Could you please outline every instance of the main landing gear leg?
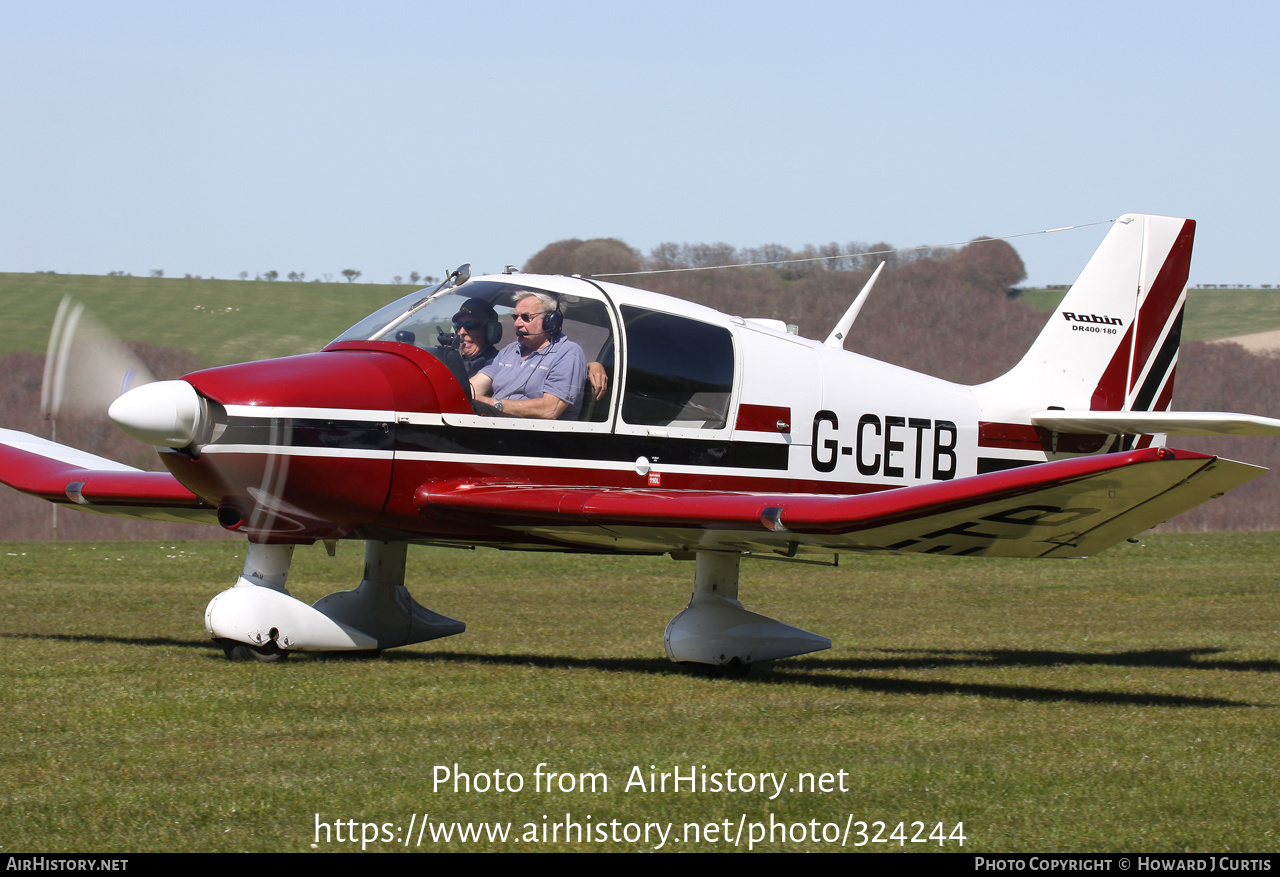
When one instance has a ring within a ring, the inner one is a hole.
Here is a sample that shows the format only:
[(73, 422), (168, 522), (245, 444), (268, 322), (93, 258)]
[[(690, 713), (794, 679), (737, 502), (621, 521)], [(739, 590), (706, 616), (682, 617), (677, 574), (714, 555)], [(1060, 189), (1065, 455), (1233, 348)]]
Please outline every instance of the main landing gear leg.
[(407, 542), (386, 543), (366, 542), (365, 574), (358, 589), (330, 594), (310, 606), (290, 596), (285, 586), (295, 546), (250, 543), (243, 571), (235, 586), (216, 596), (206, 608), (206, 627), (211, 637), (222, 644), (230, 659), (278, 660), (290, 651), (374, 651), (428, 640), (463, 632), (465, 624), (430, 611), (415, 602), (404, 586)]
[(667, 654), (671, 661), (707, 665), (743, 676), (752, 663), (799, 655), (830, 648), (829, 639), (745, 609), (737, 599), (739, 570), (741, 555), (737, 553), (697, 551), (695, 563), (695, 588), (687, 607), (668, 624), (664, 639)]
[(315, 603), (315, 609), (337, 623), (355, 628), (376, 639), (379, 648), (388, 648), (427, 641), (464, 632), (465, 623), (434, 612), (417, 603), (404, 585), (408, 544), (404, 542), (382, 542), (366, 541), (364, 576), (358, 588), (328, 595)]

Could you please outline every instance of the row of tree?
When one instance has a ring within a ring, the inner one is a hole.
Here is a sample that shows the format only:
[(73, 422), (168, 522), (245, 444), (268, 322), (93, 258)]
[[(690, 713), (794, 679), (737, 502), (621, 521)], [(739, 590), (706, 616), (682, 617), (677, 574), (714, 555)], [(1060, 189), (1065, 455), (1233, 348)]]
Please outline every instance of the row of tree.
[[(408, 284), (435, 285), (439, 280), (430, 276), (426, 276), (414, 271), (408, 275)], [(253, 275), (255, 281), (273, 282), (280, 279), (280, 273), (273, 269)], [(353, 283), (363, 275), (362, 271), (348, 268), (339, 273), (349, 283)], [(306, 272), (292, 271), (285, 276), (287, 280), (293, 282), (306, 282)], [(333, 282), (333, 276), (325, 273), (322, 278), (313, 278), (312, 283)], [(149, 277), (162, 278), (166, 275), (163, 269), (154, 269), (149, 272)], [(107, 276), (133, 276), (128, 272), (122, 270), (108, 272)], [(395, 275), (392, 279), (392, 283), (398, 285), (406, 283), (403, 275)], [(243, 281), (250, 279), (250, 271), (241, 271), (237, 278)], [(202, 279), (200, 275), (188, 274), (184, 274), (184, 279)], [(35, 272), (39, 273), (57, 273), (55, 272)]]
[(646, 256), (617, 238), (567, 239), (547, 245), (530, 259), (523, 268), (530, 273), (637, 276), (650, 273), (697, 271), (713, 268), (768, 269), (781, 281), (792, 281), (827, 272), (868, 272), (884, 261), (887, 268), (898, 268), (917, 261), (945, 262), (963, 283), (1006, 294), (1026, 278), (1025, 266), (1014, 248), (1005, 241), (982, 237), (961, 248), (935, 247), (896, 248), (885, 242), (870, 244), (854, 241), (842, 245), (834, 242), (820, 246), (809, 245), (797, 250), (775, 243), (752, 248), (736, 248), (726, 243), (661, 243)]
[[(254, 280), (272, 282), (277, 281), (280, 276), (277, 270), (269, 270), (254, 276)], [(362, 276), (362, 271), (348, 268), (339, 273), (350, 283)], [(307, 273), (294, 271), (287, 274), (287, 279), (292, 282), (305, 282)], [(323, 278), (314, 278), (312, 282), (332, 282), (332, 275), (325, 274)], [(241, 271), (237, 277), (241, 280), (249, 280), (249, 272)]]

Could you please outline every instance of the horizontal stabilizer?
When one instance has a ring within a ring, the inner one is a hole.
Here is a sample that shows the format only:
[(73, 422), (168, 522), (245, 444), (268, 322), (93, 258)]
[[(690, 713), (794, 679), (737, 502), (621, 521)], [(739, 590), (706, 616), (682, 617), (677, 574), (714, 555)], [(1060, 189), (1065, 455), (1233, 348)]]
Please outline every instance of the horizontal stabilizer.
[(1220, 412), (1136, 411), (1080, 411), (1046, 410), (1030, 415), (1031, 424), (1062, 433), (1122, 435), (1160, 434), (1208, 436), (1257, 436), (1280, 435), (1280, 419), (1247, 414)]
[(72, 505), (79, 509), (112, 516), (163, 521), (216, 523), (216, 510), (185, 488), (169, 472), (148, 472), (19, 431), (0, 429), (0, 481), (20, 491), (56, 503)]
[(688, 549), (795, 552), (903, 552), (976, 556), (1035, 557), (1086, 557), (1135, 535), (1262, 474), (1264, 469), (1193, 452), (1150, 447), (1134, 451), (1069, 459), (965, 478), (857, 495), (776, 495), (647, 489), (632, 490), (467, 482), (423, 484), (416, 497), (423, 514), (469, 515), (520, 533), (588, 548), (668, 550), (683, 543)]

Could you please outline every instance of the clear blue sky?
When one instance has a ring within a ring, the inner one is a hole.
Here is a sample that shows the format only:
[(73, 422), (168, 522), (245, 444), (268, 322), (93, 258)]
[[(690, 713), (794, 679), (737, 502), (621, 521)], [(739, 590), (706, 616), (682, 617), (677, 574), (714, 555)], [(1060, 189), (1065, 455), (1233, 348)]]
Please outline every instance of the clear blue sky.
[[(884, 240), (899, 246), (946, 243), (1096, 221), (1132, 211), (1188, 216), (1201, 221), (1191, 282), (1280, 284), (1276, 237), (1280, 4), (1180, 2), (1033, 3), (679, 2), (158, 2), (0, 2), (0, 270), (234, 276), (241, 271), (306, 271), (309, 278), (353, 267), (379, 283), (414, 270), (431, 275), (468, 260), (482, 272), (522, 263), (545, 244), (565, 237), (615, 236), (644, 251), (661, 241), (726, 242), (738, 246)], [(1035, 284), (1071, 282), (1104, 232), (1097, 228), (1015, 241)]]

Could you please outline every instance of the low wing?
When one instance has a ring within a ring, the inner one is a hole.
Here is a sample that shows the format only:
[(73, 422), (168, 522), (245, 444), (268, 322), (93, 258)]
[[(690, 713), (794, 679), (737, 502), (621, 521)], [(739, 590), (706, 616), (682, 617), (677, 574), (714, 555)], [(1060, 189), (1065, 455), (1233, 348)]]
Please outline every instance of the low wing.
[(1062, 433), (1081, 434), (1137, 435), (1146, 434), (1216, 436), (1257, 436), (1280, 435), (1280, 420), (1256, 415), (1222, 412), (1130, 411), (1080, 411), (1046, 410), (1030, 415), (1031, 424)]
[(1094, 554), (1260, 475), (1265, 469), (1192, 452), (1152, 448), (1128, 452), (1071, 459), (960, 479), (853, 496), (734, 494), (687, 491), (606, 489), (468, 482), (424, 484), (416, 496), (422, 513), (462, 517), (576, 547), (606, 551), (649, 551), (732, 550), (775, 551), (791, 556), (799, 552), (912, 552), (957, 555), (1029, 557), (1076, 557)]
[(168, 472), (148, 472), (18, 431), (0, 429), (0, 481), (20, 491), (52, 502), (71, 505), (79, 509), (114, 516), (163, 521), (216, 523), (216, 510), (185, 488)]

